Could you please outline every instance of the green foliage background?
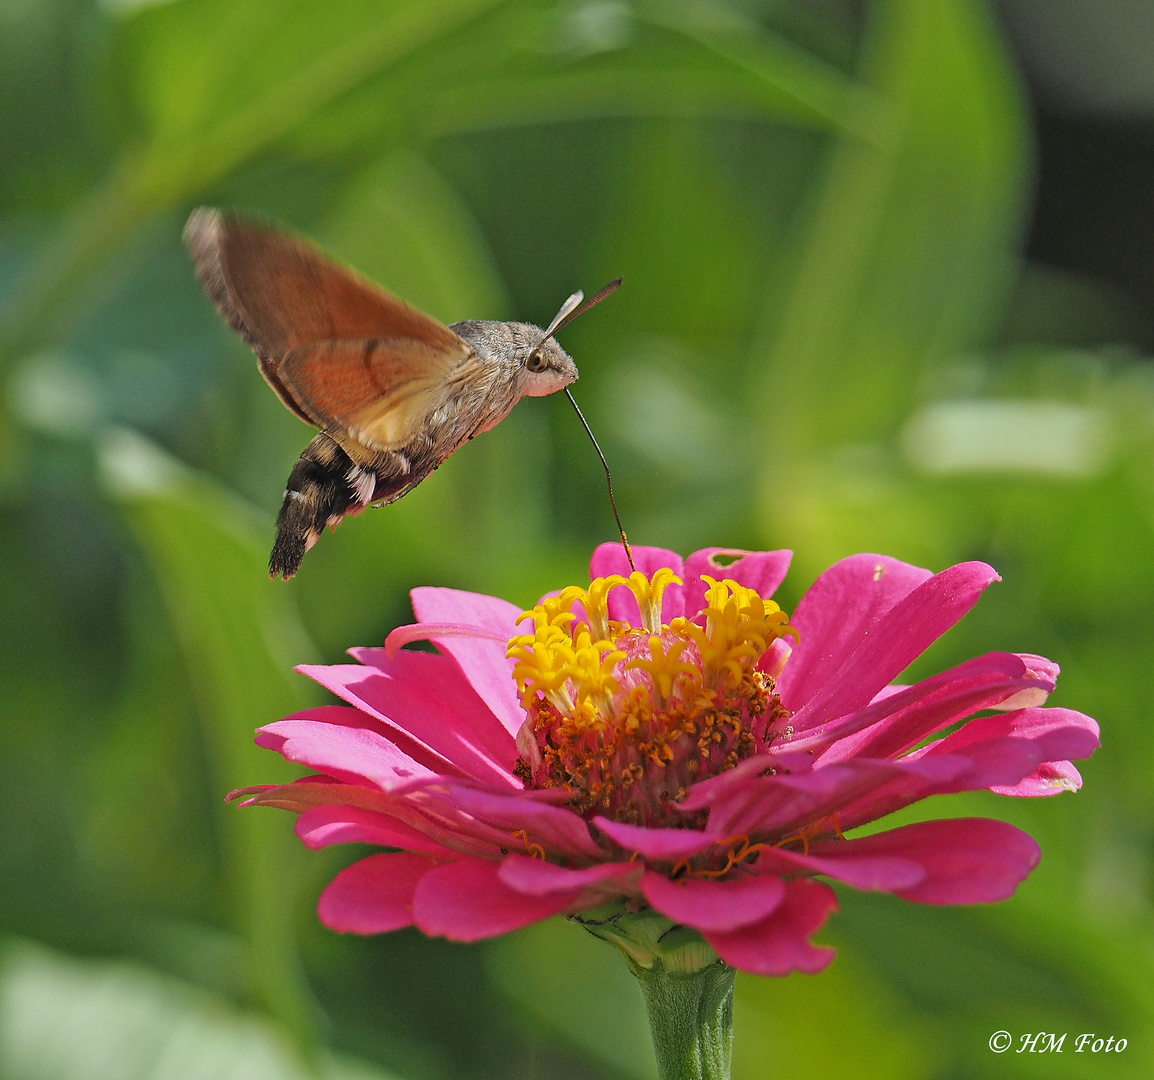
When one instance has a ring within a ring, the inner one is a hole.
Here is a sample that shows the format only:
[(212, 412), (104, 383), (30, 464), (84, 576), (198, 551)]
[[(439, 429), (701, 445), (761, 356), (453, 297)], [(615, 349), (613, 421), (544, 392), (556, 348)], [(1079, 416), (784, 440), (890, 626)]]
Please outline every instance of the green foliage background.
[[(590, 547), (613, 534), (599, 467), (572, 415), (555, 399), (528, 401), (403, 501), (327, 535), (289, 585), (264, 577), (273, 513), (307, 431), (277, 401), (201, 293), (178, 241), (187, 211), (201, 202), (269, 216), (299, 229), (436, 317), (548, 319), (566, 294), (624, 274), (627, 288), (564, 334), (583, 374), (577, 392), (613, 464), (632, 540), (688, 550), (707, 545), (795, 548), (787, 608), (829, 562), (858, 550), (878, 550), (937, 569), (969, 557), (992, 561), (1005, 579), (912, 673), (919, 676), (989, 648), (1047, 653), (1066, 669), (1054, 701), (1098, 716), (1105, 740), (1080, 794), (1014, 803), (988, 794), (942, 799), (917, 813), (1001, 815), (1040, 838), (1045, 859), (1012, 901), (985, 909), (933, 909), (849, 891), (822, 938), (840, 951), (822, 976), (738, 980), (735, 1077), (1154, 1076), (1149, 697), (1154, 646), (1154, 380), (1122, 318), (1105, 320), (1093, 289), (1048, 275), (1022, 258), (1033, 149), (1022, 89), (991, 11), (982, 0), (875, 0), (863, 5), (730, 0), (175, 0), (5, 0), (0, 5), (0, 576), (0, 704), (0, 1075), (13, 1080), (244, 1078), (652, 1077), (638, 992), (612, 952), (558, 920), (483, 946), (462, 947), (408, 933), (346, 940), (316, 924), (314, 898), (351, 851), (303, 852), (285, 815), (224, 807), (227, 789), (292, 775), (251, 742), (252, 729), (320, 698), (291, 665), (378, 641), (407, 615), (407, 589), (428, 582), (497, 593), (520, 603), (585, 575)], [(1063, 1055), (991, 1054), (986, 1039), (997, 1030), (1070, 1032)], [(1073, 1055), (1070, 1043), (1082, 1031), (1129, 1039), (1124, 1055)]]

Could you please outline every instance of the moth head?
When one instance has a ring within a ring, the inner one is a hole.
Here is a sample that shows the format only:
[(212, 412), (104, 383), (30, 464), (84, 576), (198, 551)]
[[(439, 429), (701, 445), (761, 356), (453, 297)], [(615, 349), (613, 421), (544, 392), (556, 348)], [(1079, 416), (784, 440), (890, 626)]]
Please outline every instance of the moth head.
[(524, 359), (525, 383), (524, 393), (528, 396), (539, 397), (549, 395), (562, 389), (578, 379), (578, 371), (574, 361), (552, 337), (540, 341), (529, 350)]

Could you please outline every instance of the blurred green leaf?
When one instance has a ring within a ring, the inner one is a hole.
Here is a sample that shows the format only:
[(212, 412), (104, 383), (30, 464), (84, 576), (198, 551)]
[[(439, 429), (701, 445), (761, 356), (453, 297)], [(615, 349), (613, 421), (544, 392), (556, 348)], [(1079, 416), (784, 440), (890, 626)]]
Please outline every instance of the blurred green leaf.
[[(226, 792), (258, 781), (285, 782), (295, 774), (288, 765), (252, 744), (254, 729), (316, 701), (305, 680), (292, 672), (293, 663), (306, 662), (314, 653), (286, 594), (266, 577), (265, 539), (252, 514), (213, 483), (186, 470), (142, 438), (123, 430), (106, 435), (100, 453), (105, 484), (119, 500), (155, 571), (187, 663), (222, 799)], [(221, 807), (226, 867), (238, 928), (252, 950), (250, 976), (256, 996), (303, 1046), (310, 1046), (316, 1021), (297, 961), (293, 926), (304, 859), (286, 816)]]
[(495, 941), (489, 950), (489, 969), (494, 982), (535, 1024), (544, 1024), (627, 1076), (648, 1080), (657, 1076), (652, 1049), (647, 1016), (639, 988), (618, 953), (574, 924), (554, 918)]
[(141, 223), (168, 206), (190, 199), (282, 137), (309, 115), (381, 69), (501, 0), (395, 0), (388, 12), (365, 0), (281, 5), (264, 0), (184, 0), (140, 11), (123, 24), (117, 57), (118, 80), (140, 115), (140, 128), (104, 184), (79, 206), (44, 249), (13, 303), (4, 345), (16, 354), (39, 340), (46, 330), (40, 322), (53, 314), (58, 327), (60, 302), (85, 284), (85, 275)]
[(356, 176), (344, 194), (337, 217), (328, 221), (322, 231), (326, 245), (337, 255), (412, 304), (447, 323), (467, 318), (500, 318), (509, 314), (509, 301), (496, 266), (481, 231), (460, 196), (440, 174), (415, 153), (401, 151), (369, 165)]
[(353, 1059), (324, 1056), (315, 1072), (302, 1067), (290, 1046), (263, 1017), (237, 1009), (224, 1000), (130, 962), (74, 960), (21, 941), (8, 941), (0, 951), (0, 1073), (8, 1080), (310, 1080), (390, 1080), (391, 1075)]
[(295, 144), (315, 153), (402, 132), (422, 142), (469, 130), (597, 117), (736, 115), (764, 116), (807, 127), (851, 131), (868, 141), (882, 135), (879, 98), (836, 69), (775, 33), (741, 18), (711, 18), (709, 11), (658, 4), (554, 4), (522, 0), (502, 7), (440, 40), (436, 52), (424, 52), (340, 100), (299, 128)]
[(754, 371), (753, 392), (774, 402), (778, 436), (795, 450), (865, 438), (888, 431), (914, 401), (918, 374), (931, 360), (990, 340), (1011, 281), (1013, 244), (1018, 240), (1025, 187), (1027, 137), (1023, 109), (1005, 51), (985, 3), (957, 0), (928, 5), (916, 0), (882, 0), (872, 6), (862, 77), (893, 110), (892, 140), (880, 145), (844, 137), (835, 150), (783, 305), (772, 304), (767, 367)]
[(139, 224), (167, 207), (191, 200), (269, 147), (297, 132), (297, 147), (332, 155), (357, 138), (399, 148), (414, 136), (424, 140), (468, 128), (596, 115), (680, 114), (739, 110), (854, 130), (865, 113), (851, 80), (815, 61), (802, 63), (800, 50), (763, 48), (754, 61), (693, 40), (700, 33), (644, 36), (635, 44), (590, 56), (557, 54), (554, 11), (529, 0), (396, 0), (385, 10), (369, 0), (307, 0), (287, 7), (262, 0), (180, 0), (138, 12), (123, 24), (116, 52), (116, 81), (135, 116), (132, 135), (117, 167), (45, 247), (10, 312), (5, 348), (17, 354), (60, 328), (59, 305), (85, 283), (86, 274)]
[(739, 974), (735, 995), (734, 1080), (755, 1080), (764, 1076), (837, 1077), (847, 1080), (912, 1079), (933, 1075), (937, 1056), (929, 1030), (909, 1015), (906, 1003), (851, 950), (841, 948), (834, 964), (818, 976), (795, 974), (783, 979), (761, 978)]
[(890, 109), (884, 99), (865, 86), (846, 79), (834, 69), (780, 35), (768, 32), (736, 7), (713, 0), (650, 0), (639, 5), (642, 18), (657, 26), (662, 26), (698, 43), (741, 70), (747, 71), (782, 96), (782, 114), (789, 115), (787, 102), (795, 108), (797, 116), (820, 127), (835, 127), (868, 142), (887, 143), (892, 136)]
[(195, 190), (229, 170), (296, 126), (301, 120), (381, 70), (506, 0), (395, 0), (385, 5), (364, 0), (332, 0), (281, 5), (262, 0), (186, 0), (141, 12), (127, 24), (120, 58), (136, 104), (149, 112), (144, 117), (145, 172), (164, 196)]

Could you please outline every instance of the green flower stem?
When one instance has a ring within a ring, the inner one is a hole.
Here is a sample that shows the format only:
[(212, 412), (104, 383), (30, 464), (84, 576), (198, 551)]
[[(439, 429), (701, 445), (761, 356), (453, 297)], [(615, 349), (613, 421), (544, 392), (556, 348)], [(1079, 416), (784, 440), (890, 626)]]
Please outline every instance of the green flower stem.
[(617, 948), (639, 982), (647, 1008), (660, 1080), (730, 1080), (735, 969), (724, 963), (696, 931), (678, 924), (648, 907), (634, 912), (622, 901), (573, 916), (586, 930)]
[(731, 1072), (735, 970), (718, 960), (691, 975), (668, 973), (658, 964), (648, 971), (636, 972), (647, 1007), (660, 1080), (729, 1080)]

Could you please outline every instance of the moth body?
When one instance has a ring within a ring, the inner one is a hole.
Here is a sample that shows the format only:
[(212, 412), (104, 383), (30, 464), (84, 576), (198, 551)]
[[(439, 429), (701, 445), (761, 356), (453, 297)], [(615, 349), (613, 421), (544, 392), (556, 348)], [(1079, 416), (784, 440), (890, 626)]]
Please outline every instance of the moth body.
[(559, 390), (577, 378), (577, 366), (558, 344), (550, 340), (544, 349), (545, 368), (539, 372), (525, 371), (525, 359), (544, 334), (542, 329), (531, 324), (470, 321), (448, 327), (473, 347), (478, 365), (471, 377), (452, 383), (437, 405), (424, 416), (410, 442), (398, 449), (381, 452), (359, 442), (354, 433), (331, 429), (318, 434), (305, 449), (289, 477), (277, 524), (269, 570), (274, 576), (291, 577), (326, 527), (335, 528), (345, 516), (357, 515), (369, 505), (384, 506), (408, 493), (469, 439), (492, 428), (505, 418), (522, 396), (541, 396)]
[[(469, 320), (445, 326), (324, 255), (312, 245), (283, 232), (201, 208), (192, 213), (184, 234), (205, 288), (230, 326), (253, 348), (266, 381), (291, 411), (319, 429), (289, 474), (269, 565), (271, 576), (292, 577), (324, 529), (369, 506), (390, 504), (414, 488), (466, 441), (501, 422), (522, 396), (543, 396), (562, 389), (578, 378), (577, 366), (550, 335), (564, 322), (560, 314), (547, 330), (525, 323)], [(574, 293), (561, 313), (571, 319), (582, 296)]]

